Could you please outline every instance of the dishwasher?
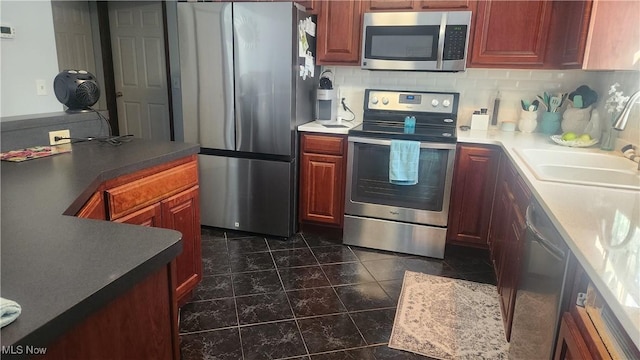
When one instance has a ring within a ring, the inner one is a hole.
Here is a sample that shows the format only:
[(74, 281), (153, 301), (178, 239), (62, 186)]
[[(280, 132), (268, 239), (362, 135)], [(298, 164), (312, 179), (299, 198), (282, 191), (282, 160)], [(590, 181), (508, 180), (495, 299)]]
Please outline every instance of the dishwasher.
[(509, 353), (509, 358), (518, 360), (551, 359), (555, 348), (555, 344), (560, 321), (560, 314), (563, 298), (568, 265), (569, 249), (551, 221), (537, 201), (532, 200), (526, 211), (526, 234), (524, 238), (523, 253), (516, 296)]

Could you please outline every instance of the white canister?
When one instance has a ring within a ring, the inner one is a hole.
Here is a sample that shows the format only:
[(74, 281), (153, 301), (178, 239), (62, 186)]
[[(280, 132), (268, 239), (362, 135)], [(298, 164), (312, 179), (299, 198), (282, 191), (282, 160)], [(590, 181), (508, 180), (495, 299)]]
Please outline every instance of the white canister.
[(518, 128), (521, 132), (526, 133), (530, 133), (534, 132), (537, 127), (538, 121), (537, 122), (538, 116), (538, 111), (526, 111), (522, 110), (518, 124)]

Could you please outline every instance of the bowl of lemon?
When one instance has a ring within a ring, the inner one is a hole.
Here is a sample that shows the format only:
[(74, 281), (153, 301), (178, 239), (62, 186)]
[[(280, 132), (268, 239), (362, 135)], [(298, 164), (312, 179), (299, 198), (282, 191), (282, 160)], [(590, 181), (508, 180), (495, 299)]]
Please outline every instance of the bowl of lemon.
[(579, 134), (572, 132), (566, 132), (561, 135), (551, 135), (551, 140), (557, 144), (564, 146), (573, 147), (589, 147), (594, 145), (598, 143), (598, 139), (594, 139), (588, 134)]

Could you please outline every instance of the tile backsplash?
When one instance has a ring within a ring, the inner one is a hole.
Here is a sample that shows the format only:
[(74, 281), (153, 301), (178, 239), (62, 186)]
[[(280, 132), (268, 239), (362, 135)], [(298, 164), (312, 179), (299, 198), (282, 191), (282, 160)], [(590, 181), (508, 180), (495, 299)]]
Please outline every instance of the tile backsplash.
[[(534, 100), (536, 94), (541, 94), (545, 91), (552, 93), (571, 92), (584, 83), (598, 92), (600, 100), (598, 102), (602, 118), (606, 118), (603, 103), (608, 96), (607, 92), (610, 85), (618, 81), (627, 96), (639, 89), (640, 73), (631, 71), (625, 72), (617, 71), (597, 72), (578, 70), (525, 70), (503, 69), (468, 69), (462, 73), (372, 71), (362, 70), (358, 67), (336, 66), (328, 66), (323, 69), (330, 69), (334, 74), (333, 84), (339, 88), (339, 93), (358, 118), (362, 118), (364, 95), (364, 88), (375, 88), (399, 90), (452, 91), (460, 93), (458, 125), (469, 125), (472, 112), (485, 107), (491, 110), (493, 99), (499, 90), (501, 99), (497, 121), (517, 121), (520, 113), (520, 99)], [(635, 119), (631, 120), (621, 136), (631, 142), (638, 144), (640, 122), (636, 111)], [(345, 113), (340, 109), (339, 115), (348, 119), (351, 115)]]

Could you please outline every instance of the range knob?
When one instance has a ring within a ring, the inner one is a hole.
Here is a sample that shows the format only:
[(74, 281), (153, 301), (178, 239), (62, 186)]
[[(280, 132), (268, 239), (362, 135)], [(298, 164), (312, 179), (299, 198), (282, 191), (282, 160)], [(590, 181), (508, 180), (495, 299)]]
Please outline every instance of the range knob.
[(432, 107), (437, 107), (439, 105), (439, 101), (437, 99), (433, 99), (431, 102)]
[(450, 100), (446, 99), (445, 99), (442, 103), (443, 107), (449, 107), (450, 103), (451, 105)]
[(378, 102), (378, 98), (374, 96), (374, 97), (371, 98), (371, 103), (373, 104), (377, 104)]
[(385, 97), (382, 98), (382, 103), (383, 105), (387, 105), (389, 103), (389, 99)]

